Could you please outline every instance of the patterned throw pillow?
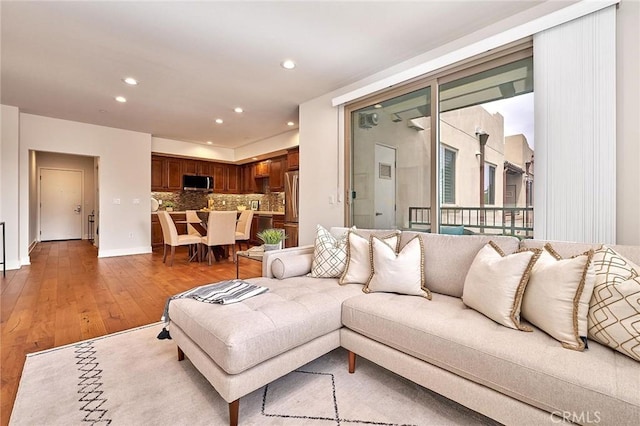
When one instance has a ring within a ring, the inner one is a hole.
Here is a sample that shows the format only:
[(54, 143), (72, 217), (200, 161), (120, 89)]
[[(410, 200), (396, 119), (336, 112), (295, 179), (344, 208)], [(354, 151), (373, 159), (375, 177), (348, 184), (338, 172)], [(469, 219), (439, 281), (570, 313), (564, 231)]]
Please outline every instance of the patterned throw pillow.
[(605, 246), (595, 252), (593, 259), (596, 276), (596, 281), (590, 304), (588, 316), (589, 332), (588, 337), (612, 348), (640, 362), (640, 280), (638, 267), (629, 261), (609, 247)]
[(430, 292), (425, 285), (424, 262), (424, 249), (422, 239), (418, 236), (411, 239), (397, 255), (395, 246), (389, 245), (387, 240), (372, 236), (370, 241), (372, 273), (363, 289), (364, 293), (381, 292), (389, 292), (410, 295), (422, 296), (430, 300), (432, 297)]
[(346, 262), (346, 233), (338, 238), (334, 237), (330, 232), (320, 225), (317, 225), (317, 232), (314, 245), (314, 250), (311, 273), (311, 276), (317, 278), (335, 278), (340, 277), (344, 270)]
[(522, 298), (528, 281), (531, 269), (540, 255), (540, 250), (529, 250), (507, 255), (492, 240), (477, 253), (465, 279), (462, 299), (464, 304), (500, 324), (510, 328), (531, 332), (531, 328), (520, 324), (520, 314)]
[(574, 350), (584, 351), (587, 334), (587, 316), (595, 279), (594, 271), (592, 265), (593, 250), (568, 259), (563, 259), (553, 248), (551, 244), (547, 244), (532, 269), (522, 302), (522, 317), (555, 339), (561, 342), (563, 347)]

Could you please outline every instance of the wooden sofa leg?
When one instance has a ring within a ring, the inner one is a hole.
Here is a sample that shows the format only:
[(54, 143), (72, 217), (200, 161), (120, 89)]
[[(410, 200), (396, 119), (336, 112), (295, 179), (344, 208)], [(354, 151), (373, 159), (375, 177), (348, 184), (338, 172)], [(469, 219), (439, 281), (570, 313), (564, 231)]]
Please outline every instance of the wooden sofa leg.
[(229, 425), (232, 426), (237, 426), (238, 424), (239, 410), (239, 399), (238, 399), (230, 403), (229, 404)]
[(183, 351), (182, 351), (180, 347), (177, 347), (178, 357), (178, 361), (183, 361), (185, 359), (185, 355)]
[(350, 351), (348, 353), (348, 369), (349, 373), (353, 374), (355, 372), (356, 360), (356, 355), (354, 352)]

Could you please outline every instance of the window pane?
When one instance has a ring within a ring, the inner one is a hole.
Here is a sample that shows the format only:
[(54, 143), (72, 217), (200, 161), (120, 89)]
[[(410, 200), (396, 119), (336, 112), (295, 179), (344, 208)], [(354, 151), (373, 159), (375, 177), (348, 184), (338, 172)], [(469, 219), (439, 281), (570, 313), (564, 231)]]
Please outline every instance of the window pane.
[[(526, 58), (446, 83), (439, 86), (439, 138), (441, 146), (439, 188), (441, 232), (460, 232), (461, 227), (465, 233), (513, 234), (524, 236), (533, 236), (533, 213), (532, 202), (533, 174), (533, 58)], [(452, 159), (450, 151), (456, 154)], [(450, 176), (452, 168), (455, 174)]]
[[(411, 222), (421, 229), (430, 229), (430, 213), (431, 181), (430, 177), (431, 163), (430, 86), (422, 89), (353, 111), (351, 115), (351, 135), (352, 151), (351, 174), (352, 189), (356, 196), (352, 200), (352, 224), (360, 228), (397, 229), (408, 228)], [(413, 211), (413, 218), (408, 217), (411, 206), (421, 208)]]
[(455, 204), (455, 191), (456, 153), (452, 150), (441, 146), (441, 172), (440, 179), (442, 203), (447, 204)]

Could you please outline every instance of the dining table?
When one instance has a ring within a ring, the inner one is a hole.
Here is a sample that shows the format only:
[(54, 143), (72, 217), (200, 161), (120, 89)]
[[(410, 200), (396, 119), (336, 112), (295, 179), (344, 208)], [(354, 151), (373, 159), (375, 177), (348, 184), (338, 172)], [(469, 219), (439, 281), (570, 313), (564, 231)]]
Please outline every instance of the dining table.
[[(207, 226), (209, 214), (209, 211), (196, 211), (199, 221), (191, 220), (185, 220), (175, 221), (176, 224), (186, 224), (192, 226), (201, 236), (206, 237), (207, 235)], [(216, 261), (223, 259), (228, 257), (227, 251), (224, 247), (218, 246), (213, 247), (214, 254)]]

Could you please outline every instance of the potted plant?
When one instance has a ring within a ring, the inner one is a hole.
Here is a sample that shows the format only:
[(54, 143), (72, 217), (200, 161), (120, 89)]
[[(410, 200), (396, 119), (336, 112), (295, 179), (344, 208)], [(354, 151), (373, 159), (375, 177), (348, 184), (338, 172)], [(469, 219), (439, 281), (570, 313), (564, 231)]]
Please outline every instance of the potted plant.
[(165, 210), (169, 212), (172, 212), (174, 207), (174, 203), (171, 201), (165, 201), (164, 204)]
[(282, 242), (286, 237), (285, 233), (283, 229), (272, 229), (266, 229), (258, 233), (257, 232), (257, 237), (264, 242), (264, 249), (265, 251), (281, 249), (282, 247)]

